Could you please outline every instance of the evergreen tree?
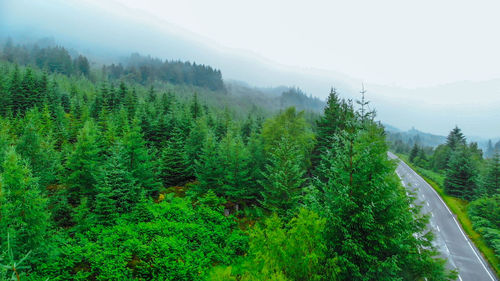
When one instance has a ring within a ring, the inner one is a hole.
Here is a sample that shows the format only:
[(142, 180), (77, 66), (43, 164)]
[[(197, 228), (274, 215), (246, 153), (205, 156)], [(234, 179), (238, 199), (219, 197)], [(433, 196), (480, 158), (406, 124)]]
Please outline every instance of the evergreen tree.
[(134, 120), (130, 129), (124, 134), (122, 145), (127, 162), (126, 166), (134, 178), (137, 180), (138, 184), (144, 188), (146, 195), (150, 196), (158, 193), (161, 186), (159, 182), (155, 162), (150, 155), (145, 142), (141, 133), (138, 120)]
[(466, 141), (464, 136), (460, 129), (456, 126), (449, 134), (447, 138), (447, 145), (453, 150), (462, 145), (466, 145), (465, 144)]
[(247, 144), (249, 139), (251, 135), (254, 130), (254, 124), (253, 119), (250, 114), (249, 114), (241, 129), (241, 132), (242, 138), (245, 144)]
[(440, 145), (436, 148), (432, 157), (433, 169), (436, 171), (441, 171), (446, 169), (447, 167), (449, 158), (452, 152), (450, 147), (447, 145), (441, 144), (443, 145)]
[(19, 115), (23, 112), (25, 105), (25, 99), (24, 92), (22, 87), (19, 69), (16, 64), (13, 73), (12, 71), (11, 77), (9, 83), (8, 91), (10, 98), (10, 108), (15, 115)]
[(124, 101), (126, 96), (127, 96), (127, 89), (125, 84), (122, 80), (119, 85), (119, 88), (117, 94), (117, 98), (118, 102), (120, 102)]
[(218, 149), (219, 153), (218, 157), (223, 171), (221, 184), (216, 191), (216, 193), (222, 195), (226, 198), (236, 203), (240, 203), (244, 201), (254, 200), (256, 196), (249, 188), (250, 176), (249, 163), (250, 157), (246, 148), (240, 136), (236, 134), (233, 128), (221, 141)]
[(432, 236), (426, 233), (427, 218), (419, 215), (418, 209), (412, 210), (411, 204), (394, 173), (394, 163), (387, 158), (387, 148), (383, 128), (374, 124), (364, 123), (364, 129), (351, 132), (345, 131), (340, 134), (331, 150), (335, 150), (332, 154), (329, 150), (323, 157), (321, 168), (325, 181), (316, 180), (316, 184), (322, 192), (318, 194), (321, 204), (318, 211), (326, 217), (326, 224), (327, 257), (336, 259), (340, 269), (339, 280), (418, 280), (426, 278), (430, 280), (453, 280), (454, 276), (444, 272), (444, 261), (435, 259), (437, 254), (431, 243)]
[(316, 122), (317, 130), (316, 141), (312, 156), (312, 163), (314, 168), (318, 167), (321, 159), (321, 155), (325, 153), (332, 145), (334, 136), (336, 136), (341, 130), (345, 129), (347, 125), (347, 121), (354, 113), (345, 101), (340, 99), (336, 90), (337, 89), (332, 88), (327, 99), (327, 103), (322, 116)]
[(8, 149), (5, 160), (2, 165), (3, 172), (0, 176), (0, 237), (5, 237), (0, 240), (0, 249), (2, 250), (0, 256), (6, 253), (8, 232), (10, 237), (11, 247), (15, 249), (15, 259), (18, 259), (20, 254), (24, 254), (30, 251), (37, 253), (42, 252), (41, 248), (44, 244), (47, 237), (47, 232), (49, 225), (46, 199), (41, 195), (36, 179), (32, 177), (29, 168), (24, 164), (12, 146)]
[(137, 95), (135, 88), (131, 90), (133, 91), (126, 91), (126, 94), (124, 100), (124, 105), (128, 113), (129, 118), (132, 119), (135, 117), (136, 110), (138, 98)]
[(190, 110), (192, 115), (192, 119), (196, 119), (200, 117), (202, 114), (202, 108), (198, 100), (198, 94), (195, 92), (193, 96), (193, 99), (190, 106)]
[(185, 143), (186, 157), (186, 163), (188, 167), (188, 172), (187, 176), (194, 177), (195, 163), (199, 161), (204, 142), (206, 140), (209, 128), (206, 123), (206, 118), (199, 118), (194, 121), (194, 125), (189, 134), (187, 138)]
[(97, 193), (96, 198), (96, 203), (94, 212), (98, 221), (103, 224), (112, 224), (114, 219), (117, 214), (123, 214), (131, 211), (141, 198), (141, 189), (131, 173), (127, 170), (127, 155), (121, 146), (117, 145), (113, 150), (113, 152), (105, 162), (101, 176), (96, 184)]
[(71, 109), (71, 104), (70, 99), (67, 93), (62, 93), (60, 97), (61, 100), (60, 103), (66, 113), (69, 113)]
[(460, 147), (456, 147), (454, 152), (451, 155), (446, 172), (446, 176), (444, 182), (445, 191), (450, 195), (462, 198), (463, 199), (470, 200), (474, 194), (476, 187), (476, 168), (471, 158), (471, 154), (465, 145), (461, 145)]
[(75, 60), (74, 64), (76, 69), (78, 73), (86, 77), (89, 77), (90, 73), (90, 67), (88, 59), (85, 56), (79, 55)]
[(266, 159), (263, 147), (261, 135), (255, 132), (250, 135), (248, 142), (247, 147), (250, 157), (249, 161), (250, 177), (251, 179), (248, 184), (248, 188), (252, 194), (256, 195), (255, 201), (252, 203), (256, 203), (262, 199), (261, 194), (261, 182), (265, 179), (262, 172), (266, 163)]
[(314, 143), (314, 136), (304, 117), (304, 111), (297, 113), (294, 107), (290, 107), (275, 117), (267, 120), (266, 121), (263, 126), (262, 135), (264, 142), (264, 148), (267, 153), (271, 151), (285, 138), (301, 150), (303, 162), (303, 167), (306, 168), (310, 166), (310, 156)]
[(100, 142), (96, 125), (91, 121), (87, 121), (77, 137), (77, 141), (72, 152), (68, 157), (66, 165), (67, 176), (62, 180), (68, 184), (68, 199), (71, 204), (78, 204), (82, 196), (89, 197), (89, 203), (94, 200), (96, 193), (95, 187), (100, 170), (99, 168), (102, 156), (102, 147), (100, 146)]
[(262, 189), (261, 194), (263, 199), (260, 203), (267, 209), (282, 215), (288, 215), (292, 214), (295, 207), (297, 207), (305, 180), (304, 176), (305, 170), (301, 165), (303, 156), (297, 146), (284, 137), (281, 142), (269, 153), (269, 163), (265, 165), (263, 173), (263, 180), (261, 181)]
[(147, 101), (151, 103), (154, 103), (156, 100), (156, 93), (153, 86), (151, 85), (149, 90), (148, 93)]
[(215, 190), (220, 196), (220, 191), (215, 189), (221, 185), (223, 169), (220, 163), (219, 159), (217, 142), (214, 133), (210, 132), (206, 135), (206, 140), (204, 141), (199, 160), (195, 161), (195, 173), (196, 177), (199, 182), (198, 191), (200, 193), (205, 193), (209, 190)]
[(179, 129), (175, 129), (171, 138), (167, 142), (161, 152), (160, 161), (160, 176), (163, 182), (163, 185), (166, 187), (185, 184), (188, 179), (187, 175), (188, 173), (188, 168), (186, 158), (186, 154), (184, 146), (184, 139)]
[(28, 109), (32, 107), (41, 100), (36, 89), (36, 80), (33, 73), (32, 69), (28, 67), (25, 72), (25, 73), (21, 82), (21, 86), (22, 92), (19, 96), (20, 98), (19, 102), (21, 111), (24, 112)]
[(488, 141), (487, 149), (485, 155), (486, 158), (490, 158), (494, 155), (495, 151), (494, 147), (493, 147), (491, 139), (489, 140)]
[(487, 165), (478, 187), (476, 194), (478, 197), (483, 196), (492, 196), (497, 193), (500, 193), (500, 154), (497, 152), (492, 155), (492, 157), (487, 160)]
[(418, 143), (415, 143), (410, 153), (409, 157), (409, 161), (413, 163), (415, 159), (419, 154), (419, 148), (417, 144)]
[[(41, 188), (45, 189), (48, 185), (56, 182), (58, 174), (60, 160), (57, 153), (53, 148), (53, 144), (51, 140), (44, 140), (37, 131), (31, 119), (25, 126), (24, 131), (18, 142), (16, 148), (16, 152), (20, 154), (22, 158), (27, 160), (34, 176), (38, 178), (38, 182)], [(40, 114), (37, 111), (36, 114)]]
[(8, 91), (6, 79), (1, 75), (0, 76), (0, 116), (4, 116), (8, 115), (9, 112), (11, 112), (11, 97)]

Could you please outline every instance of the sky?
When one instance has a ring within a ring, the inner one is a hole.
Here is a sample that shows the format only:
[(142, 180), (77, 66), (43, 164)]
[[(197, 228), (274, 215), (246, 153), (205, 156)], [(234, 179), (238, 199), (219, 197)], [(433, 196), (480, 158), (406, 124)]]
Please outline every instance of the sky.
[(255, 0), (251, 1), (229, 0), (187, 0), (179, 1), (155, 0), (0, 0), (0, 32), (7, 33), (16, 28), (41, 36), (52, 35), (65, 45), (73, 43), (76, 49), (100, 46), (111, 52), (124, 55), (133, 51), (169, 59), (193, 60), (220, 68), (225, 79), (241, 80), (256, 86), (297, 86), (318, 97), (325, 98), (331, 86), (340, 87), (348, 97), (355, 97), (363, 82), (382, 121), (403, 129), (413, 127), (444, 136), (454, 125), (459, 125), (467, 135), (475, 135), (487, 138), (500, 137), (500, 115), (497, 110), (500, 106), (500, 38), (498, 34), (500, 2), (492, 1), (433, 0), (325, 1), (316, 0), (300, 1)]
[(419, 1), (392, 0), (370, 1), (352, 0), (348, 1), (292, 0), (280, 1), (258, 0), (249, 1), (219, 0), (210, 1), (200, 0), (169, 1), (147, 0), (124, 0), (120, 1), (100, 0), (110, 6), (121, 4), (147, 13), (203, 36), (223, 47), (248, 50), (283, 65), (306, 67), (337, 71), (364, 80), (369, 83), (415, 87), (428, 86), (464, 80), (486, 80), (500, 77), (500, 55), (500, 38), (498, 34), (500, 2), (496, 1), (423, 0)]

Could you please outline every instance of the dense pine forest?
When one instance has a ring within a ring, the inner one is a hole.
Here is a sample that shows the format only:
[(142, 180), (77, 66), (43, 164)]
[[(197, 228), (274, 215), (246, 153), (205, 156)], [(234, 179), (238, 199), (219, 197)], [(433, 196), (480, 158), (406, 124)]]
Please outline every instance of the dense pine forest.
[[(359, 102), (341, 98), (341, 94), (332, 89), (323, 112), (319, 115), (289, 107), (274, 111), (263, 110), (253, 105), (236, 103), (228, 97), (220, 71), (193, 63), (159, 60), (133, 55), (135, 62), (127, 66), (117, 64), (94, 66), (83, 55), (73, 55), (61, 47), (22, 47), (8, 42), (1, 53), (0, 80), (0, 271), (2, 280), (421, 280), (454, 280), (456, 273), (447, 271), (432, 244), (433, 235), (426, 227), (428, 219), (406, 194), (394, 171), (396, 163), (387, 157), (388, 145), (383, 127), (375, 120), (375, 113), (368, 110), (363, 96)], [(463, 147), (469, 163), (480, 157)], [(490, 202), (476, 203), (477, 215)], [(456, 190), (467, 199), (476, 193)], [(286, 93), (304, 99), (305, 94)], [(462, 161), (452, 154), (449, 161)], [(452, 191), (458, 183), (448, 182)], [(480, 190), (490, 192), (489, 185)]]
[(478, 240), (487, 245), (481, 249), (491, 263), (498, 272), (500, 255), (500, 142), (493, 146), (491, 140), (485, 152), (478, 148), (478, 144), (474, 142), (468, 142), (460, 128), (456, 127), (450, 131), (445, 143), (434, 148), (422, 145), (418, 140), (411, 140), (405, 141), (397, 137), (392, 138), (391, 146), (394, 151), (406, 156), (407, 160), (411, 163), (426, 177), (442, 188), (445, 196), (453, 199), (455, 205), (464, 211), (462, 218), (470, 223), (479, 236)]

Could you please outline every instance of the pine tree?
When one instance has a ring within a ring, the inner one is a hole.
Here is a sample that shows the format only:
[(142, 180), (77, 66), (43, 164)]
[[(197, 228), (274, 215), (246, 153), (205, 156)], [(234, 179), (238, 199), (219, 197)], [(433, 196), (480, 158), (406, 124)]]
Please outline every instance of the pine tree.
[(114, 148), (112, 153), (105, 162), (101, 176), (96, 184), (97, 193), (96, 198), (96, 203), (94, 211), (98, 221), (103, 224), (111, 224), (116, 215), (130, 212), (141, 199), (141, 188), (127, 168), (127, 156), (122, 146), (118, 144)]
[(250, 157), (246, 148), (240, 136), (236, 134), (233, 128), (221, 141), (218, 150), (218, 156), (223, 173), (222, 174), (222, 182), (216, 191), (216, 193), (221, 194), (226, 198), (236, 203), (241, 203), (250, 200), (255, 200), (256, 194), (252, 194), (249, 189), (250, 176), (249, 163)]
[(450, 195), (458, 197), (463, 199), (470, 200), (474, 194), (476, 187), (476, 170), (469, 151), (465, 145), (460, 146), (455, 148), (455, 151), (451, 155), (448, 165), (444, 182), (445, 191)]
[(394, 173), (394, 163), (387, 158), (387, 148), (383, 128), (371, 123), (365, 123), (362, 130), (344, 131), (338, 137), (332, 148), (324, 154), (320, 168), (325, 180), (316, 180), (315, 184), (321, 192), (318, 193), (320, 203), (318, 210), (327, 220), (325, 237), (327, 241), (327, 257), (337, 259), (337, 264), (340, 268), (339, 280), (418, 280), (426, 278), (430, 280), (454, 280), (452, 276), (444, 271), (444, 261), (436, 260), (436, 252), (432, 245), (431, 236), (425, 234), (427, 221), (425, 217), (420, 216), (417, 209), (412, 211), (411, 204)]
[(478, 189), (476, 193), (477, 197), (484, 196), (492, 196), (497, 193), (500, 193), (500, 154), (497, 152), (492, 155), (492, 157), (487, 160), (486, 168), (481, 178)]
[(151, 103), (154, 103), (156, 100), (156, 94), (153, 86), (151, 85), (149, 90), (148, 93), (147, 101)]
[(415, 143), (411, 151), (410, 150), (409, 161), (413, 163), (415, 159), (419, 154), (419, 148), (417, 144), (418, 143)]
[(447, 138), (447, 145), (453, 150), (462, 145), (466, 145), (465, 144), (466, 141), (464, 136), (460, 129), (456, 126), (449, 134)]
[(301, 150), (304, 168), (308, 168), (310, 165), (310, 158), (314, 143), (314, 136), (304, 117), (304, 112), (297, 112), (294, 107), (290, 107), (275, 117), (267, 120), (266, 121), (263, 126), (262, 135), (264, 142), (264, 148), (266, 152), (272, 151), (282, 140), (284, 138), (293, 143), (297, 148)]
[(199, 183), (197, 189), (198, 193), (205, 193), (209, 190), (213, 190), (217, 191), (217, 195), (221, 195), (220, 190), (216, 190), (216, 188), (222, 185), (221, 180), (223, 171), (219, 161), (218, 148), (216, 138), (213, 132), (208, 132), (208, 133), (204, 141), (199, 160), (195, 161), (195, 175)]
[(7, 83), (6, 79), (2, 76), (0, 76), (0, 116), (7, 116), (11, 110), (11, 97), (8, 92)]
[(127, 97), (127, 88), (124, 82), (122, 80), (119, 85), (119, 88), (117, 94), (117, 98), (118, 102), (126, 101), (125, 100), (126, 95)]
[[(17, 255), (31, 251), (40, 252), (47, 236), (47, 232), (49, 225), (46, 199), (41, 195), (36, 179), (32, 177), (29, 168), (21, 162), (22, 160), (12, 147), (7, 150), (6, 158), (2, 165), (3, 172), (0, 176), (0, 237), (6, 237), (9, 232), (11, 240), (11, 247), (16, 249), (15, 255)], [(4, 254), (7, 247), (7, 240), (3, 238), (0, 241), (0, 248)]]
[(263, 180), (261, 181), (262, 189), (261, 194), (263, 199), (261, 202), (264, 207), (272, 212), (276, 212), (282, 215), (290, 215), (297, 206), (300, 199), (301, 191), (305, 181), (304, 175), (305, 171), (301, 164), (303, 156), (298, 147), (286, 138), (282, 138), (282, 140), (269, 154), (269, 163), (265, 165), (263, 173)]
[(193, 99), (190, 106), (190, 110), (192, 115), (192, 119), (194, 119), (194, 120), (198, 118), (202, 115), (202, 109), (200, 104), (198, 100), (198, 94), (195, 92), (193, 96)]
[(255, 199), (252, 203), (256, 204), (260, 200), (262, 200), (261, 193), (261, 186), (260, 184), (264, 179), (262, 171), (263, 171), (266, 161), (266, 159), (263, 147), (261, 135), (255, 132), (250, 135), (247, 146), (247, 149), (250, 156), (249, 162), (250, 176), (251, 179), (248, 183), (248, 188), (250, 193), (255, 195)]
[(186, 159), (186, 163), (188, 167), (188, 172), (187, 176), (192, 178), (194, 175), (195, 165), (196, 161), (199, 161), (204, 141), (206, 140), (209, 128), (206, 123), (206, 118), (199, 118), (194, 121), (194, 125), (189, 134), (187, 138), (185, 143)]
[(12, 71), (11, 77), (9, 83), (8, 91), (10, 98), (10, 108), (15, 115), (20, 115), (24, 112), (25, 100), (23, 89), (21, 83), (20, 73), (17, 65), (16, 64), (13, 73)]
[(38, 103), (40, 102), (40, 98), (37, 87), (36, 86), (37, 82), (35, 77), (34, 76), (32, 69), (28, 67), (25, 72), (21, 85), (23, 93), (22, 95), (23, 97), (23, 110), (25, 111), (34, 106)]
[(146, 195), (150, 196), (155, 195), (159, 192), (161, 185), (159, 181), (155, 164), (156, 164), (150, 155), (138, 124), (140, 120), (134, 119), (130, 129), (125, 134), (123, 138), (122, 145), (127, 162), (126, 166), (134, 178), (137, 180), (138, 184), (144, 188)]
[(494, 155), (495, 151), (493, 147), (491, 139), (489, 140), (488, 141), (487, 149), (485, 155), (486, 158), (490, 158)]
[(318, 167), (321, 159), (321, 155), (332, 146), (333, 138), (342, 130), (346, 127), (346, 121), (349, 116), (354, 114), (354, 112), (348, 108), (347, 103), (343, 100), (339, 99), (337, 92), (333, 87), (327, 99), (327, 104), (321, 117), (316, 123), (317, 128), (316, 141), (312, 156), (312, 163), (314, 168)]
[(187, 175), (188, 173), (188, 167), (186, 161), (186, 154), (184, 146), (184, 139), (179, 129), (175, 129), (171, 138), (167, 142), (161, 152), (160, 161), (160, 176), (163, 182), (163, 185), (166, 187), (185, 184), (188, 179)]
[(68, 157), (66, 167), (68, 172), (63, 181), (68, 184), (68, 199), (71, 204), (78, 204), (82, 196), (89, 197), (89, 203), (94, 201), (96, 193), (95, 187), (100, 171), (99, 167), (101, 162), (102, 154), (102, 148), (101, 148), (96, 125), (91, 121), (87, 121), (77, 137), (77, 141), (73, 150)]
[(136, 110), (138, 97), (137, 98), (137, 94), (135, 88), (131, 90), (133, 91), (126, 91), (126, 94), (124, 100), (124, 105), (127, 110), (129, 118), (132, 119), (135, 117)]
[[(60, 160), (57, 153), (53, 148), (53, 142), (49, 139), (43, 139), (33, 123), (33, 120), (29, 120), (25, 127), (22, 135), (19, 139), (16, 148), (16, 152), (20, 154), (22, 158), (27, 160), (34, 176), (38, 178), (40, 188), (45, 189), (50, 184), (56, 183), (57, 179)], [(40, 113), (36, 112), (37, 116)]]

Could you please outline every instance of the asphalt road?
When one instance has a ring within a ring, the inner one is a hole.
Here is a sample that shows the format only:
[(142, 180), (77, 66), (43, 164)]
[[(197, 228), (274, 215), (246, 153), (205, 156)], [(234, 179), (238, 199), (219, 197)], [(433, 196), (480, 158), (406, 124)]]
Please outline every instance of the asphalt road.
[[(416, 204), (422, 205), (422, 212), (430, 214), (430, 222), (428, 227), (435, 233), (435, 245), (440, 252), (442, 256), (448, 260), (447, 267), (459, 270), (459, 276), (458, 280), (465, 281), (497, 281), (496, 277), (489, 267), (488, 263), (484, 260), (480, 253), (465, 234), (458, 222), (456, 217), (448, 208), (434, 189), (404, 162), (400, 161), (396, 170), (404, 186), (408, 189), (410, 193), (416, 196)], [(389, 157), (393, 159), (398, 157), (389, 152)]]

